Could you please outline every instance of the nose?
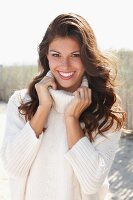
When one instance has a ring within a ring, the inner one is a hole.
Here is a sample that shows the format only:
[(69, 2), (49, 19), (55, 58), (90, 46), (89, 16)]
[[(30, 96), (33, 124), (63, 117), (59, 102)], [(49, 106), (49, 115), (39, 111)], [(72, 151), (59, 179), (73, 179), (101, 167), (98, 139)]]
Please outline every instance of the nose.
[(70, 68), (71, 64), (70, 63), (69, 58), (63, 58), (61, 61), (60, 65), (63, 69), (68, 70), (66, 69)]

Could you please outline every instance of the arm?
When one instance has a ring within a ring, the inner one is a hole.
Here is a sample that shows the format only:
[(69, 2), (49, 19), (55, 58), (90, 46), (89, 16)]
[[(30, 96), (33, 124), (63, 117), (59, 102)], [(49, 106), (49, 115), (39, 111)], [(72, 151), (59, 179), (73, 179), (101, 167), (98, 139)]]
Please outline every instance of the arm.
[(71, 149), (73, 145), (77, 143), (79, 139), (80, 140), (82, 137), (86, 136), (85, 135), (82, 129), (78, 120), (72, 117), (69, 117), (65, 118), (65, 119), (67, 134), (67, 140), (69, 149)]
[(49, 107), (46, 107), (46, 108), (43, 106), (39, 105), (37, 110), (34, 116), (29, 123), (30, 123), (30, 125), (34, 131), (36, 135), (36, 136), (38, 139), (43, 130), (45, 122), (47, 121), (48, 115), (50, 111)]
[[(19, 115), (18, 108), (16, 101), (16, 98), (18, 102), (18, 91), (14, 93), (9, 100), (7, 107), (7, 115), (5, 133), (2, 145), (1, 152), (1, 157), (5, 168), (10, 176), (15, 177), (23, 176), (28, 173), (31, 166), (38, 152), (43, 134), (42, 134), (37, 138), (35, 133), (28, 120), (27, 124)], [(37, 111), (36, 117), (37, 119), (40, 114), (41, 113)], [(32, 122), (32, 126), (34, 126), (33, 124)], [(43, 123), (45, 123), (44, 120)], [(35, 124), (35, 119), (34, 122)]]
[(66, 122), (67, 130), (69, 149), (64, 156), (66, 160), (70, 163), (79, 182), (84, 193), (87, 194), (92, 194), (96, 193), (104, 182), (104, 181), (107, 176), (113, 161), (118, 144), (120, 136), (120, 132), (111, 132), (107, 134), (108, 139), (100, 135), (97, 136), (95, 142), (91, 143), (88, 138), (83, 136), (82, 132), (76, 122), (74, 124), (72, 121), (68, 123), (68, 121)]
[(72, 167), (77, 178), (81, 186), (81, 188), (85, 194), (93, 194), (97, 192), (100, 188), (108, 174), (110, 168), (112, 164), (115, 154), (120, 136), (120, 132), (114, 132), (110, 130), (110, 133), (109, 131), (105, 133), (108, 138), (99, 135), (95, 138), (95, 142), (91, 143), (88, 138), (89, 137), (84, 136), (79, 124), (79, 118), (81, 114), (86, 107), (90, 105), (91, 101), (91, 91), (89, 88), (83, 87), (82, 88), (78, 88), (78, 90), (72, 94), (76, 95), (74, 99), (71, 103), (67, 108), (65, 112), (65, 118), (67, 133), (67, 137), (69, 149), (64, 156), (68, 162), (69, 162)]

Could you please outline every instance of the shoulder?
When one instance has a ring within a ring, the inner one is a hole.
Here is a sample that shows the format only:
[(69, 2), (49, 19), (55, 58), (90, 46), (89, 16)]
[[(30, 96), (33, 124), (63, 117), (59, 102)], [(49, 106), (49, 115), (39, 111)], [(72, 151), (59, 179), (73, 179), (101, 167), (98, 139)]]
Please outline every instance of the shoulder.
[(17, 107), (21, 105), (21, 102), (26, 102), (30, 100), (31, 100), (31, 98), (28, 92), (28, 89), (20, 89), (22, 90), (17, 90), (10, 96), (9, 101), (10, 102), (14, 103)]

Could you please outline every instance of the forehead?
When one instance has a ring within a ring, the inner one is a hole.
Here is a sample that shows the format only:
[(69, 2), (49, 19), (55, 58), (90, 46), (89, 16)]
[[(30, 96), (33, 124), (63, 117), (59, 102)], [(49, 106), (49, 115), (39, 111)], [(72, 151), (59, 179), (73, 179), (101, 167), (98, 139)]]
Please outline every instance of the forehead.
[(49, 49), (55, 50), (59, 49), (57, 50), (63, 50), (65, 49), (70, 50), (74, 50), (78, 51), (80, 50), (80, 46), (77, 40), (73, 38), (69, 37), (56, 37), (56, 39), (55, 37), (49, 45)]

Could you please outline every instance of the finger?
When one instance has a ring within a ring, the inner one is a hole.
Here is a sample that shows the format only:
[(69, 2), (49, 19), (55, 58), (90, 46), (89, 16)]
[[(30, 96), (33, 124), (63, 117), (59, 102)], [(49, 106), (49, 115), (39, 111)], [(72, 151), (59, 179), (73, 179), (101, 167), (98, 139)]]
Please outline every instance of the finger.
[(91, 101), (92, 99), (92, 90), (88, 88), (89, 98)]
[(80, 95), (79, 91), (76, 91), (73, 93), (76, 99), (80, 99)]
[(55, 82), (50, 82), (48, 87), (52, 87), (55, 91), (57, 87), (57, 86)]
[(52, 88), (55, 89), (57, 88), (57, 86), (54, 80), (52, 80), (51, 83)]
[(85, 88), (85, 99), (88, 100), (90, 96), (90, 95), (89, 92), (90, 94), (89, 88)]
[(91, 89), (88, 88), (87, 93), (87, 100), (89, 104), (90, 105), (92, 101), (92, 93)]
[(45, 76), (41, 81), (42, 83), (46, 85), (47, 88), (52, 87), (54, 89), (58, 88), (57, 87), (57, 86), (53, 78), (47, 77)]
[(78, 88), (79, 93), (82, 100), (85, 100), (85, 88)]

